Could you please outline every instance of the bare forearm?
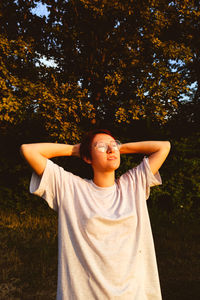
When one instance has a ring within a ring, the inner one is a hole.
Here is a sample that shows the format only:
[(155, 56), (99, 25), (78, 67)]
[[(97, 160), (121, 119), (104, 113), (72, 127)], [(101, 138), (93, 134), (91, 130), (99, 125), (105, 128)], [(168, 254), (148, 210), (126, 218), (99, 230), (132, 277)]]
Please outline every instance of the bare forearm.
[(149, 155), (149, 163), (153, 174), (156, 174), (159, 169), (162, 165), (168, 155), (168, 154), (170, 150), (170, 142), (166, 141), (145, 141), (143, 142), (139, 142), (122, 144), (120, 148), (120, 153), (122, 154), (135, 153), (143, 153)]
[(32, 168), (38, 175), (42, 175), (46, 165), (46, 160), (50, 158), (61, 156), (79, 156), (79, 145), (55, 144), (57, 143), (36, 143), (34, 144), (23, 144), (21, 147), (21, 153)]
[(134, 142), (122, 144), (120, 148), (120, 153), (123, 154), (134, 153), (138, 153), (151, 154), (156, 152), (163, 148), (165, 148), (169, 146), (169, 142), (167, 141), (143, 141), (141, 142)]
[(34, 144), (23, 144), (21, 147), (21, 151), (23, 155), (28, 155), (28, 153), (38, 153), (46, 158), (50, 158), (60, 156), (70, 156), (74, 154), (74, 147), (75, 146), (66, 144), (50, 143), (36, 143)]

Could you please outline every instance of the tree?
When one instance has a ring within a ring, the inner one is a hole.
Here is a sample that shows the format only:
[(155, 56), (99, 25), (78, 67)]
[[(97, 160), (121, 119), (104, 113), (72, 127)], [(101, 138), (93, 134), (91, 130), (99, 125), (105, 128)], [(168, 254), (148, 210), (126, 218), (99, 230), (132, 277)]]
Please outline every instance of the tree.
[[(1, 197), (4, 202), (6, 192), (10, 191), (10, 199), (21, 201), (21, 191), (24, 184), (19, 158), (16, 153), (20, 143), (38, 141), (39, 136), (48, 140), (70, 142), (78, 142), (83, 131), (95, 126), (114, 127), (117, 134), (127, 140), (147, 135), (145, 122), (156, 121), (150, 127), (149, 136), (160, 137), (173, 136), (174, 140), (185, 135), (175, 146), (176, 152), (165, 173), (170, 190), (170, 196), (175, 194), (173, 204), (177, 201), (180, 212), (184, 206), (187, 212), (192, 206), (195, 199), (199, 199), (198, 177), (192, 175), (198, 168), (199, 162), (198, 153), (192, 153), (199, 141), (199, 42), (199, 1), (177, 0), (172, 1), (160, 0), (125, 0), (121, 1), (95, 0), (43, 0), (42, 3), (48, 7), (49, 17), (34, 15), (31, 10), (41, 1), (9, 0), (2, 0), (0, 4), (0, 132), (2, 141), (0, 170), (1, 184)], [(41, 58), (51, 59), (55, 62), (51, 67), (42, 63)], [(124, 161), (124, 168), (132, 164), (131, 157)], [(168, 122), (168, 127), (164, 126), (163, 136), (158, 124), (163, 124)], [(179, 202), (187, 193), (189, 201)], [(185, 95), (194, 101), (184, 102)], [(195, 129), (195, 134), (190, 138), (186, 137)], [(180, 177), (180, 185), (175, 184)], [(132, 127), (137, 128), (136, 135)], [(163, 197), (162, 190), (157, 191)], [(12, 180), (12, 191), (9, 185)], [(197, 88), (191, 88), (195, 83)], [(184, 172), (181, 170), (184, 163)], [(190, 151), (185, 150), (189, 147)]]
[[(5, 47), (1, 46), (2, 51), (1, 56), (4, 72), (1, 80), (3, 93), (10, 91), (8, 96), (4, 97), (1, 113), (5, 122), (16, 122), (27, 115), (31, 118), (38, 117), (45, 125), (48, 131), (55, 134), (59, 138), (71, 138), (74, 131), (78, 140), (80, 131), (89, 128), (93, 125), (98, 126), (110, 124), (130, 123), (134, 120), (143, 119), (164, 123), (176, 113), (179, 104), (185, 95), (189, 92), (190, 84), (196, 80), (198, 73), (193, 63), (197, 48), (195, 44), (196, 31), (195, 24), (192, 20), (195, 15), (196, 20), (199, 14), (196, 2), (186, 0), (182, 1), (146, 0), (138, 1), (126, 0), (122, 1), (60, 0), (55, 1), (43, 0), (42, 3), (48, 7), (49, 17), (40, 17), (32, 13), (32, 9), (41, 1), (3, 0), (1, 4), (1, 33), (9, 55), (5, 51)], [(44, 66), (40, 60), (43, 56), (56, 62), (52, 67)], [(24, 44), (19, 48), (19, 41)], [(12, 78), (16, 81), (9, 82)], [(15, 113), (13, 118), (13, 109)]]
[(179, 39), (186, 47), (190, 48), (191, 56), (191, 60), (188, 60), (185, 65), (181, 65), (178, 70), (186, 79), (188, 85), (192, 85), (196, 84), (196, 88), (190, 89), (193, 95), (189, 95), (194, 103), (198, 103), (200, 100), (200, 56), (199, 51), (200, 45), (200, 41), (199, 37), (200, 33), (200, 5), (199, 1), (194, 0), (190, 1), (178, 1), (174, 1), (175, 8), (179, 13), (177, 16), (178, 23), (177, 27), (177, 31), (181, 33)]
[(130, 122), (134, 119), (149, 118), (161, 122), (165, 122), (168, 116), (176, 110), (177, 102), (187, 90), (187, 82), (175, 68), (174, 61), (181, 61), (185, 63), (191, 61), (191, 52), (189, 47), (180, 41), (163, 34), (168, 28), (173, 26), (177, 13), (169, 1), (133, 1), (129, 0), (123, 1), (91, 1), (87, 0), (75, 1), (60, 1), (42, 1), (49, 9), (49, 17), (44, 30), (48, 36), (46, 46), (48, 57), (53, 57), (57, 63), (60, 81), (65, 77), (69, 81), (81, 82), (83, 88), (87, 88), (90, 101), (95, 108), (96, 120), (102, 122)]
[(41, 25), (46, 22), (31, 14), (30, 10), (31, 6), (27, 1), (4, 1), (1, 4), (1, 23), (2, 25), (0, 35), (0, 95), (1, 99), (0, 110), (0, 121), (1, 129), (7, 132), (9, 124), (16, 125), (30, 119), (43, 123), (50, 135), (54, 136), (55, 140), (70, 141), (77, 141), (81, 133), (79, 126), (80, 122), (87, 122), (88, 119), (93, 118), (93, 108), (87, 99), (87, 91), (81, 88), (78, 83), (69, 83), (65, 81), (58, 83), (54, 69), (41, 64), (40, 59), (44, 54), (38, 43), (43, 37), (41, 33), (37, 36), (35, 29), (36, 25)]

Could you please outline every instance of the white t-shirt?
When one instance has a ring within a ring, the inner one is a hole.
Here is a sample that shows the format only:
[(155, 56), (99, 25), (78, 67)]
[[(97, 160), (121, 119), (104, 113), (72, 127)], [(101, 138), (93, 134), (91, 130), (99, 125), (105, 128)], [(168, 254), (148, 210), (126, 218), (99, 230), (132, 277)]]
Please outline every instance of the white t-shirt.
[(33, 173), (30, 185), (30, 192), (42, 197), (46, 200), (50, 207), (58, 211), (58, 271), (57, 300), (137, 300), (161, 300), (161, 294), (154, 245), (146, 202), (149, 196), (150, 186), (161, 184), (161, 179), (159, 173), (154, 176), (150, 170), (148, 158), (144, 158), (141, 164), (125, 173), (110, 187), (102, 188), (94, 184), (92, 180), (83, 179), (66, 171), (48, 159), (42, 178)]

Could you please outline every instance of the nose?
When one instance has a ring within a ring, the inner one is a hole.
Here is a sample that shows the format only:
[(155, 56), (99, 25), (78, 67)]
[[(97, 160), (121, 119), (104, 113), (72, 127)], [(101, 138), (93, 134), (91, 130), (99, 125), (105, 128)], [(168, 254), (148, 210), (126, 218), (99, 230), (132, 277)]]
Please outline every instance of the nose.
[(107, 153), (111, 153), (115, 151), (113, 147), (110, 145), (108, 145), (107, 152)]

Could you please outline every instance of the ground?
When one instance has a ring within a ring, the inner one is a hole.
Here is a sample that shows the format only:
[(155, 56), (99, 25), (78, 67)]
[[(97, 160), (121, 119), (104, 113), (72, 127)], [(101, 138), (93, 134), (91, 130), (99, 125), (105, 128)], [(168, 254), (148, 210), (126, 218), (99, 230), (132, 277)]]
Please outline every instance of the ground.
[[(1, 271), (0, 292), (0, 299), (5, 300), (47, 300), (55, 299), (56, 295), (57, 265), (57, 215), (49, 209), (43, 208), (37, 212), (25, 211), (19, 212), (2, 209), (0, 213), (0, 227), (1, 225), (0, 238), (1, 245), (0, 252), (0, 267)], [(164, 218), (160, 213), (158, 217), (155, 212), (150, 212), (160, 277), (163, 300), (185, 300), (198, 299), (200, 292), (200, 274), (199, 269), (200, 247), (200, 241), (199, 220), (188, 218), (173, 221), (165, 215)]]

